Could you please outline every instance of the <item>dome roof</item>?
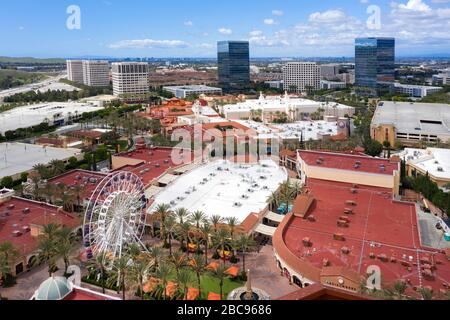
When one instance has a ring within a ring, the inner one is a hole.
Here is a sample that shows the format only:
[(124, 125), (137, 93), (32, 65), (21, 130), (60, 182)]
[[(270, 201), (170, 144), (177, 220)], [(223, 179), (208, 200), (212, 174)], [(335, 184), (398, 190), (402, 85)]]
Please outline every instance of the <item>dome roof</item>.
[(37, 291), (36, 300), (63, 300), (67, 295), (71, 293), (72, 289), (68, 281), (65, 277), (61, 277), (53, 276), (42, 283)]

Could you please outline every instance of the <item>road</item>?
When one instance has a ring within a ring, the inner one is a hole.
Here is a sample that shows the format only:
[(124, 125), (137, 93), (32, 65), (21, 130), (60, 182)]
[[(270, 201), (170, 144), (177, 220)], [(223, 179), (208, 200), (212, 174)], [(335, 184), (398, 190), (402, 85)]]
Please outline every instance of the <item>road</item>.
[(26, 85), (20, 87), (16, 87), (11, 89), (0, 91), (0, 101), (3, 101), (4, 98), (17, 94), (26, 92), (34, 90), (38, 90), (42, 88), (56, 84), (62, 79), (66, 77), (65, 73), (57, 76), (48, 78), (40, 82)]

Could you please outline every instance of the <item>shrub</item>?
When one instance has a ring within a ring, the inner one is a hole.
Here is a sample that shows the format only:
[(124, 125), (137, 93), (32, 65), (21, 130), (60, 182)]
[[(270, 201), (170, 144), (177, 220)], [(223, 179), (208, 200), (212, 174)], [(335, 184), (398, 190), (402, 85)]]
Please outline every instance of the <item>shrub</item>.
[(212, 257), (212, 259), (217, 260), (221, 259), (220, 258), (220, 254), (219, 256), (218, 252), (215, 252)]

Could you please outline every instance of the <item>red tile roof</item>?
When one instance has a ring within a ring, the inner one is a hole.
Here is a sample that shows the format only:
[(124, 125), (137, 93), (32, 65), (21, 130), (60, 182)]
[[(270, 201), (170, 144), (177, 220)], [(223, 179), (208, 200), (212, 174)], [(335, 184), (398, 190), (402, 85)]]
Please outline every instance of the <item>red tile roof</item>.
[[(289, 266), (294, 268), (311, 280), (318, 282), (323, 272), (348, 274), (356, 272), (363, 276), (370, 265), (378, 265), (381, 269), (383, 279), (387, 285), (399, 279), (409, 280), (414, 287), (420, 284), (432, 286), (435, 290), (442, 289), (443, 282), (450, 283), (450, 264), (440, 251), (422, 247), (419, 235), (415, 205), (392, 200), (392, 194), (389, 189), (360, 186), (355, 194), (349, 191), (354, 187), (350, 184), (310, 179), (307, 186), (315, 200), (315, 207), (310, 214), (315, 216), (314, 222), (291, 215), (281, 225), (274, 237), (274, 246), (276, 251)], [(417, 265), (419, 259), (432, 260), (434, 280), (425, 279), (419, 271), (424, 264)], [(339, 227), (337, 222), (344, 219), (349, 222), (345, 228)], [(325, 269), (323, 265), (325, 259), (334, 269)], [(302, 240), (306, 237), (310, 239), (310, 246), (305, 246)], [(352, 214), (345, 214), (347, 210)]]
[[(28, 228), (33, 225), (37, 225), (41, 226), (53, 223), (66, 226), (72, 228), (78, 227), (81, 223), (80, 219), (64, 211), (57, 207), (42, 203), (16, 197), (10, 199), (0, 204), (0, 243), (5, 242), (10, 242), (24, 255), (30, 254), (36, 250), (39, 241), (34, 237), (32, 237)], [(13, 235), (13, 231), (20, 231), (21, 235), (17, 237)]]
[[(389, 175), (393, 175), (393, 172), (399, 170), (399, 162), (392, 162), (388, 159), (374, 158), (365, 156), (337, 153), (313, 151), (299, 151), (300, 156), (307, 165), (312, 166), (354, 171), (371, 173)], [(358, 163), (359, 165), (356, 169), (355, 165)], [(385, 166), (382, 171), (381, 166)]]
[(277, 299), (278, 300), (288, 301), (293, 300), (372, 300), (372, 298), (368, 297), (358, 294), (350, 293), (346, 291), (341, 290), (324, 286), (316, 283), (307, 287)]
[(48, 180), (49, 183), (53, 185), (62, 184), (66, 185), (69, 188), (77, 186), (81, 186), (83, 189), (82, 197), (81, 201), (85, 199), (89, 199), (91, 195), (94, 191), (100, 181), (104, 179), (107, 175), (102, 173), (83, 170), (78, 169), (66, 173)]
[(193, 158), (193, 154), (190, 150), (186, 150), (181, 154), (176, 149), (168, 148), (144, 148), (132, 152), (122, 153), (117, 155), (118, 157), (122, 157), (140, 160), (143, 161), (136, 165), (127, 165), (116, 170), (117, 171), (127, 171), (132, 172), (138, 176), (143, 180), (144, 185), (148, 185), (153, 181), (161, 176), (169, 170), (184, 165), (189, 164)]

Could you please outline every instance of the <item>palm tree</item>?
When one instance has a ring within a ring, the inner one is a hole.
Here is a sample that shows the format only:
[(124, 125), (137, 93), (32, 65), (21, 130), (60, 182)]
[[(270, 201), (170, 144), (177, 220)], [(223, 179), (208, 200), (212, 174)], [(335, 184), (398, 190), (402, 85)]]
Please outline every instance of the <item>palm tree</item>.
[(48, 261), (48, 270), (49, 276), (53, 276), (52, 275), (56, 270), (56, 260), (58, 256), (58, 250), (56, 242), (49, 238), (44, 237), (39, 240), (38, 249), (38, 260), (39, 262), (43, 262)]
[(163, 288), (164, 288), (163, 292), (164, 300), (167, 300), (166, 290), (168, 279), (170, 275), (172, 270), (170, 264), (161, 264), (157, 269), (156, 273), (156, 277), (160, 279), (162, 282)]
[(422, 300), (432, 300), (433, 298), (433, 291), (432, 291), (427, 288), (419, 288), (418, 291), (421, 294)]
[(174, 267), (178, 276), (180, 269), (184, 267), (186, 263), (186, 258), (185, 254), (179, 251), (175, 251), (170, 257), (170, 260)]
[(214, 227), (214, 231), (216, 231), (217, 232), (219, 224), (221, 224), (223, 222), (223, 218), (219, 215), (214, 215), (210, 218), (211, 222), (211, 223)]
[[(407, 287), (407, 286), (406, 282), (402, 281), (398, 281), (396, 282), (395, 282), (392, 288), (389, 288), (382, 290), (381, 295), (385, 297), (386, 299), (399, 300), (404, 300), (408, 298), (405, 294)], [(375, 295), (377, 294), (376, 292)]]
[(184, 224), (185, 220), (186, 219), (187, 219), (190, 214), (188, 210), (185, 208), (179, 208), (175, 210), (175, 214), (178, 219), (178, 221), (180, 224)]
[(203, 255), (196, 254), (191, 260), (190, 262), (190, 266), (195, 273), (196, 273), (198, 288), (200, 294), (201, 296), (201, 275), (205, 270), (205, 260), (203, 256)]
[(11, 242), (5, 241), (7, 242), (4, 242), (0, 243), (0, 257), (4, 257), (7, 263), (11, 260), (13, 260), (17, 258), (20, 254), (19, 252), (14, 246)]
[(184, 224), (178, 225), (178, 230), (179, 236), (181, 239), (181, 249), (184, 248), (184, 243), (186, 240), (186, 248), (189, 243), (190, 239), (191, 226), (189, 223), (185, 222)]
[(144, 292), (143, 288), (144, 280), (147, 274), (150, 264), (146, 259), (142, 259), (134, 262), (128, 273), (129, 282), (134, 285), (137, 289), (136, 291), (138, 292), (142, 301), (144, 298)]
[(169, 249), (169, 254), (172, 255), (172, 240), (176, 231), (177, 227), (175, 218), (171, 216), (165, 219), (164, 226), (165, 234), (168, 239)]
[(53, 199), (55, 195), (55, 191), (53, 185), (47, 183), (41, 188), (40, 192), (47, 202), (51, 204), (53, 203)]
[(186, 299), (187, 297), (187, 293), (189, 284), (191, 281), (191, 273), (186, 269), (181, 269), (177, 276), (177, 282), (182, 289), (183, 291), (183, 299)]
[(107, 259), (105, 255), (98, 255), (91, 263), (91, 267), (95, 268), (96, 270), (100, 272), (101, 280), (102, 293), (105, 294), (105, 285), (106, 269)]
[(155, 246), (150, 249), (150, 256), (153, 261), (154, 268), (157, 269), (158, 269), (159, 266), (163, 256), (163, 252), (161, 248), (156, 246)]
[[(70, 228), (66, 227), (65, 226), (61, 227), (56, 226), (57, 229), (55, 233), (57, 233), (55, 235), (58, 239), (58, 241), (63, 241), (69, 243), (73, 242), (72, 241), (72, 231)], [(47, 232), (53, 233), (53, 230), (54, 226), (49, 226)], [(52, 238), (54, 237), (53, 235)]]
[(165, 220), (171, 215), (172, 215), (172, 212), (170, 208), (170, 205), (166, 204), (161, 204), (156, 208), (155, 215), (157, 215), (160, 222), (160, 235), (161, 239), (164, 239), (164, 243), (166, 246), (167, 242), (164, 227)]
[(201, 211), (196, 211), (192, 214), (191, 218), (192, 220), (195, 224), (197, 229), (199, 229), (201, 224), (206, 221), (207, 217), (205, 213)]
[(44, 226), (43, 229), (43, 236), (51, 241), (53, 241), (57, 236), (58, 238), (58, 234), (60, 231), (59, 226), (53, 223), (51, 223), (49, 224)]
[(76, 203), (78, 208), (81, 207), (81, 199), (84, 192), (84, 189), (79, 185), (77, 185), (72, 188), (73, 194), (74, 195), (76, 199)]
[(42, 164), (38, 164), (34, 166), (33, 165), (33, 170), (37, 172), (42, 179), (48, 179), (50, 176), (50, 171), (47, 167), (46, 165)]
[(140, 256), (142, 252), (140, 246), (138, 244), (134, 243), (128, 247), (128, 254), (129, 254), (131, 259), (134, 260)]
[(122, 290), (122, 296), (123, 300), (126, 300), (126, 279), (129, 268), (129, 257), (125, 256), (123, 256), (114, 262), (113, 269), (114, 267), (116, 274), (117, 272), (117, 280)]
[(61, 203), (63, 207), (64, 210), (70, 212), (74, 212), (74, 199), (73, 195), (67, 192), (63, 192), (60, 197)]
[(217, 269), (213, 270), (213, 274), (219, 281), (219, 286), (221, 299), (223, 299), (223, 289), (224, 279), (225, 279), (227, 275), (226, 273), (227, 267), (226, 269), (225, 265), (220, 265)]
[(19, 257), (20, 253), (14, 246), (11, 242), (2, 242), (4, 243), (0, 243), (0, 279), (5, 276), (9, 274), (10, 274), (11, 269), (10, 264), (10, 262), (15, 260)]
[(206, 222), (201, 226), (200, 231), (202, 234), (203, 239), (204, 243), (205, 255), (205, 265), (209, 264), (208, 263), (208, 257), (209, 239), (210, 235), (212, 231), (211, 225), (207, 222)]
[(231, 238), (234, 238), (234, 234), (236, 226), (238, 225), (238, 221), (236, 217), (230, 217), (226, 219), (226, 221), (228, 225), (230, 232)]
[(62, 258), (64, 262), (65, 268), (65, 275), (67, 272), (67, 270), (70, 264), (69, 258), (70, 260), (70, 254), (72, 249), (72, 245), (70, 242), (62, 241), (58, 241), (56, 244), (56, 248), (57, 256)]
[(49, 161), (51, 162), (49, 163), (52, 168), (52, 172), (54, 176), (59, 175), (65, 172), (65, 165), (63, 161), (54, 159), (56, 160)]
[(236, 239), (235, 244), (236, 248), (242, 251), (242, 261), (243, 271), (246, 272), (245, 258), (247, 252), (256, 246), (256, 243), (250, 236), (243, 234)]
[(229, 243), (230, 237), (230, 233), (225, 229), (221, 229), (216, 232), (214, 232), (212, 237), (213, 243), (213, 245), (216, 250), (221, 250), (222, 252), (222, 256), (224, 266), (226, 262), (225, 249), (226, 247)]
[(271, 192), (273, 193), (269, 196), (268, 201), (269, 202), (271, 206), (271, 210), (274, 211), (280, 206), (280, 197), (278, 193), (274, 192)]

